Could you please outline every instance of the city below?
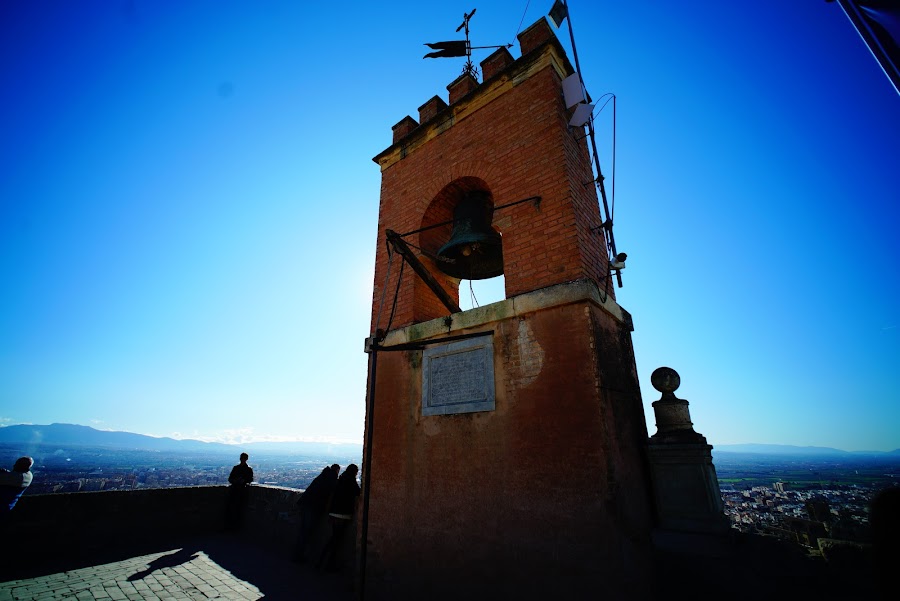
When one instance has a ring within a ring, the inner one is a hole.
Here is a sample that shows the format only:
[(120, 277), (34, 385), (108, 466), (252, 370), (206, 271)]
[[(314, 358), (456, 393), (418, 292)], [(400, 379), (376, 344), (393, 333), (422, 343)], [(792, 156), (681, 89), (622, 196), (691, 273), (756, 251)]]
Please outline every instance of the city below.
[[(361, 445), (330, 445), (322, 443), (226, 445), (152, 438), (128, 433), (103, 432), (82, 426), (55, 424), (51, 426), (13, 426), (0, 429), (0, 465), (11, 467), (17, 456), (30, 455), (35, 459), (34, 480), (25, 495), (48, 494), (177, 487), (226, 485), (231, 468), (238, 462), (239, 452), (248, 451), (256, 484), (303, 489), (329, 464), (361, 464)], [(782, 538), (799, 544), (814, 553), (821, 547), (820, 538), (866, 544), (870, 542), (869, 513), (872, 500), (883, 489), (900, 486), (900, 453), (851, 453), (830, 449), (743, 445), (731, 447), (740, 450), (752, 449), (760, 452), (713, 451), (726, 517), (735, 530)]]
[(871, 503), (877, 494), (884, 489), (900, 486), (900, 457), (895, 453), (804, 456), (776, 454), (767, 455), (747, 453), (713, 452), (726, 515), (733, 528), (741, 531), (776, 536), (813, 548), (819, 548), (819, 539), (832, 539), (862, 543), (870, 543), (869, 515)]

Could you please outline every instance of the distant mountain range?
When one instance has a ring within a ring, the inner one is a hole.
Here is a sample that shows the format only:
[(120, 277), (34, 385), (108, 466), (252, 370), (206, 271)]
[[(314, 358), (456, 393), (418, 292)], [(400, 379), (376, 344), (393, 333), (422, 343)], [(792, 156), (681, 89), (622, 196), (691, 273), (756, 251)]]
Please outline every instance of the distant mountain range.
[(900, 448), (889, 452), (879, 451), (848, 451), (826, 447), (784, 445), (770, 444), (752, 444), (714, 445), (714, 453), (747, 453), (769, 455), (818, 457), (837, 456), (877, 456), (882, 455), (900, 457)]
[[(98, 430), (87, 426), (68, 424), (52, 424), (48, 425), (17, 425), (0, 427), (0, 444), (29, 444), (72, 445), (154, 451), (229, 452), (252, 451), (292, 454), (334, 454), (361, 455), (363, 445), (348, 443), (303, 442), (260, 442), (237, 445), (205, 442), (188, 439), (159, 438), (127, 432)], [(889, 452), (875, 451), (857, 451), (851, 452), (833, 448), (821, 447), (763, 444), (738, 444), (734, 445), (714, 445), (714, 453), (747, 453), (768, 455), (818, 457), (841, 456), (900, 456), (900, 448)]]
[(130, 450), (195, 452), (200, 451), (220, 453), (226, 452), (231, 453), (243, 451), (250, 453), (255, 451), (291, 454), (331, 454), (361, 455), (363, 445), (348, 443), (305, 442), (259, 442), (236, 445), (206, 442), (188, 439), (176, 439), (165, 437), (155, 437), (120, 431), (105, 431), (81, 425), (55, 423), (47, 425), (17, 425), (0, 427), (0, 444), (27, 444), (70, 445), (113, 448)]

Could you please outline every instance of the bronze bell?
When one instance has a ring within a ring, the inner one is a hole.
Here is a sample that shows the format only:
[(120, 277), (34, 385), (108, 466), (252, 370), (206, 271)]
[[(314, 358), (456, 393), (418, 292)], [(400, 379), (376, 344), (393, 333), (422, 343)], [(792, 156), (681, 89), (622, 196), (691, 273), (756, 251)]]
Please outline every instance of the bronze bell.
[(491, 227), (493, 212), (493, 206), (487, 193), (479, 191), (468, 192), (454, 209), (454, 221), (450, 239), (437, 252), (438, 258), (437, 265), (445, 273), (455, 278), (474, 280), (488, 279), (503, 274), (502, 236)]

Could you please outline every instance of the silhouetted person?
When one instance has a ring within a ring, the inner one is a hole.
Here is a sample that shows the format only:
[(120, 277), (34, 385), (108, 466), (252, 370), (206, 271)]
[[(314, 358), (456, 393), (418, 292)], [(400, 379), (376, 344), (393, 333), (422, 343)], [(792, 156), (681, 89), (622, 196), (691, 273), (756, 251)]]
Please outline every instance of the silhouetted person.
[(328, 571), (337, 569), (337, 558), (345, 532), (352, 521), (356, 500), (360, 493), (360, 488), (356, 481), (358, 467), (354, 464), (350, 464), (339, 478), (332, 497), (329, 509), (329, 514), (332, 530), (331, 536), (323, 551), (319, 561), (320, 567)]
[(229, 478), (230, 487), (226, 512), (226, 529), (233, 530), (239, 529), (242, 523), (244, 511), (247, 501), (249, 487), (254, 478), (252, 468), (246, 463), (249, 458), (248, 453), (241, 453), (240, 458), (240, 463), (232, 468)]
[(4, 523), (21, 496), (32, 482), (33, 476), (30, 470), (33, 464), (33, 458), (24, 455), (16, 461), (11, 472), (0, 467), (0, 524)]
[(300, 512), (300, 523), (298, 536), (293, 553), (293, 560), (301, 563), (305, 561), (304, 553), (312, 534), (324, 516), (329, 502), (338, 480), (340, 469), (339, 464), (334, 464), (329, 467), (324, 468), (320, 475), (316, 477), (302, 494), (297, 504)]

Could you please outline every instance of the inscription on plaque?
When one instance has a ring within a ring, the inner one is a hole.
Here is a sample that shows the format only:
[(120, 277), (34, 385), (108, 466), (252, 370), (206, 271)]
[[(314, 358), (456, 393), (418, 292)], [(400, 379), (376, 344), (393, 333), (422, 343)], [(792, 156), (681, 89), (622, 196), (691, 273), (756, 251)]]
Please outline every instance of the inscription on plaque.
[(423, 415), (440, 415), (484, 411), (489, 411), (495, 409), (494, 390), (493, 350), (491, 336), (485, 336), (451, 343), (427, 349), (423, 352), (423, 388), (422, 409)]

